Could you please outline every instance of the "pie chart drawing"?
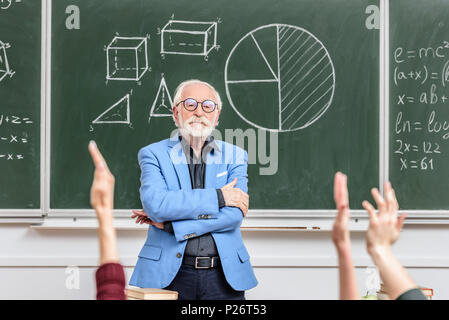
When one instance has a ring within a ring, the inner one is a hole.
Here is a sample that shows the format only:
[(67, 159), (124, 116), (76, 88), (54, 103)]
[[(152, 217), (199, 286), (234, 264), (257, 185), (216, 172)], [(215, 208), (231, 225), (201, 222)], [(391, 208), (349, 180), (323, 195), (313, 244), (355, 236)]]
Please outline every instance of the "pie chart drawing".
[(256, 28), (240, 39), (231, 51), (225, 65), (225, 78), (226, 94), (231, 105), (240, 117), (254, 127), (275, 132), (286, 132), (295, 131), (306, 128), (319, 119), (328, 109), (332, 102), (335, 90), (336, 80), (333, 62), (325, 46), (313, 34), (302, 28), (295, 26), (283, 24), (271, 24)]

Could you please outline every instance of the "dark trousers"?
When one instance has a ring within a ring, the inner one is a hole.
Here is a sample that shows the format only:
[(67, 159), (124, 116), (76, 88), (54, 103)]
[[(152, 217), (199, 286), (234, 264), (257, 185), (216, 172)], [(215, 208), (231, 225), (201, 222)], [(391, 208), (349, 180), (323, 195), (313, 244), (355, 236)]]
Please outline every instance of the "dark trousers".
[(210, 269), (196, 269), (192, 266), (182, 264), (176, 276), (170, 285), (163, 289), (178, 291), (178, 300), (245, 300), (245, 291), (236, 291), (229, 285), (225, 278), (221, 265)]

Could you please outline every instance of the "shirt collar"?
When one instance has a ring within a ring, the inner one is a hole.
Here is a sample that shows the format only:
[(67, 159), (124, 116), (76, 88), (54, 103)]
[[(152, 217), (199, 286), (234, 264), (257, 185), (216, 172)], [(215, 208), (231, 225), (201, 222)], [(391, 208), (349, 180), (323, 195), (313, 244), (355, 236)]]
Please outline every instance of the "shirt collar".
[[(208, 136), (205, 141), (205, 142), (203, 146), (202, 152), (206, 151), (207, 152), (213, 152), (216, 150), (214, 149), (220, 150), (213, 136)], [(178, 138), (181, 143), (185, 149), (184, 150), (186, 150), (186, 148), (190, 147), (190, 145), (180, 134)]]

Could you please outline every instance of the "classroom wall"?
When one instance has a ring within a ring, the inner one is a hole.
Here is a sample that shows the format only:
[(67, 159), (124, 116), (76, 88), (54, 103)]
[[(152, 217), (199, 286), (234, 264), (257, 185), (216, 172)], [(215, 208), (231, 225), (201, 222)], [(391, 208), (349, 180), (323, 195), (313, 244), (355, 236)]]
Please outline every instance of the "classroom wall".
[[(98, 247), (95, 229), (34, 229), (26, 225), (13, 224), (0, 226), (0, 299), (93, 299), (95, 295), (94, 273), (98, 262)], [(254, 231), (246, 230), (242, 232), (259, 282), (258, 287), (247, 292), (247, 299), (338, 299), (338, 274), (336, 254), (328, 231)], [(394, 247), (394, 251), (418, 284), (433, 288), (435, 292), (434, 299), (449, 299), (449, 251), (446, 246), (449, 241), (449, 226), (441, 225), (406, 225), (398, 242)], [(118, 230), (118, 241), (120, 257), (126, 266), (127, 279), (129, 279), (139, 251), (146, 237), (146, 230)], [(373, 265), (365, 250), (364, 232), (356, 231), (352, 233), (354, 259), (357, 269), (357, 276), (360, 293), (366, 294), (366, 285), (375, 279)], [(79, 288), (72, 280), (77, 271), (79, 271)], [(67, 269), (68, 265), (76, 268)]]

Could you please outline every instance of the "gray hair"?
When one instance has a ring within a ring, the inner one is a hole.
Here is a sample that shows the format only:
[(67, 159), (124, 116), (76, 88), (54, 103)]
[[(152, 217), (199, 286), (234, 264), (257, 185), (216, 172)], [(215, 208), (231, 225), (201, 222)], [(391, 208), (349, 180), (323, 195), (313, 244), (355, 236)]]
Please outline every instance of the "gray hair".
[(176, 106), (181, 102), (181, 98), (184, 88), (190, 85), (195, 84), (201, 84), (206, 86), (210, 88), (215, 93), (217, 100), (216, 102), (218, 106), (218, 109), (221, 110), (222, 106), (222, 102), (220, 96), (218, 92), (213, 86), (208, 83), (196, 79), (192, 79), (183, 82), (176, 88), (174, 96), (174, 101), (173, 99), (174, 106)]

